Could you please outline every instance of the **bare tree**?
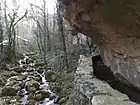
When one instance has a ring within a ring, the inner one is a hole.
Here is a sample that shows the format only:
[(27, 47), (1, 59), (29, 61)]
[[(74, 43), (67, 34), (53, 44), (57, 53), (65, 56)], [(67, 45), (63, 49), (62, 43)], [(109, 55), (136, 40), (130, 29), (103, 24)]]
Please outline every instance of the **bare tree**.
[(8, 53), (10, 58), (9, 59), (11, 59), (13, 57), (15, 57), (15, 45), (16, 41), (15, 43), (16, 39), (15, 41), (16, 35), (16, 30), (15, 32), (16, 26), (26, 15), (27, 13), (27, 11), (26, 11), (23, 16), (19, 17), (21, 18), (16, 19), (17, 15), (15, 11), (12, 16), (9, 14), (10, 22), (8, 29), (8, 40), (9, 44), (8, 45), (8, 49), (9, 53)]
[[(46, 1), (45, 0), (43, 0), (43, 21), (44, 21), (44, 60), (47, 65), (47, 61), (46, 61), (46, 47), (49, 47), (47, 48), (47, 52), (49, 49), (50, 46), (48, 45), (48, 42), (47, 43), (48, 46), (46, 46), (46, 39), (48, 41), (48, 37), (47, 36), (49, 36), (49, 35), (47, 35), (48, 34), (48, 27), (47, 27), (47, 24), (48, 24), (48, 18), (46, 18)], [(46, 20), (47, 20), (47, 23), (46, 23)], [(47, 11), (48, 12), (48, 11)], [(47, 14), (48, 14), (48, 13)], [(47, 38), (47, 39), (46, 38)]]
[(2, 50), (0, 50), (2, 54), (3, 50), (3, 28), (2, 15), (2, 11), (1, 2), (0, 5), (0, 44), (1, 48), (0, 49)]
[(40, 54), (42, 54), (42, 48), (40, 47), (43, 47), (39, 44), (41, 44), (39, 39), (41, 39), (40, 36), (41, 33), (40, 32), (39, 26), (37, 24), (37, 30), (33, 30), (33, 32), (36, 36), (36, 40)]
[(11, 61), (11, 60), (15, 59), (16, 55), (15, 56), (15, 51), (16, 37), (16, 27), (19, 22), (27, 15), (27, 11), (22, 15), (24, 16), (19, 17), (18, 14), (18, 8), (14, 8), (16, 9), (14, 10), (10, 13), (7, 13), (7, 5), (6, 0), (5, 0), (4, 5), (4, 14), (6, 29), (6, 34), (8, 38), (8, 50), (7, 55), (8, 53), (7, 58), (7, 60)]
[(43, 8), (40, 7), (36, 5), (32, 4), (31, 3), (32, 14), (33, 12), (32, 16), (30, 16), (36, 23), (38, 32), (34, 32), (36, 35), (37, 40), (38, 44), (38, 48), (41, 50), (43, 51), (40, 51), (44, 53), (43, 54), (44, 61), (47, 65), (46, 56), (46, 54), (50, 52), (51, 50), (51, 41), (50, 37), (49, 22), (49, 17), (48, 10), (46, 4), (46, 0), (43, 0)]
[(63, 60), (65, 60), (65, 64), (67, 68), (69, 67), (68, 63), (67, 52), (65, 40), (64, 29), (63, 23), (63, 19), (60, 13), (60, 10), (58, 5), (56, 5), (57, 9), (57, 14), (58, 24), (60, 35), (61, 35), (62, 43), (63, 50), (65, 59)]

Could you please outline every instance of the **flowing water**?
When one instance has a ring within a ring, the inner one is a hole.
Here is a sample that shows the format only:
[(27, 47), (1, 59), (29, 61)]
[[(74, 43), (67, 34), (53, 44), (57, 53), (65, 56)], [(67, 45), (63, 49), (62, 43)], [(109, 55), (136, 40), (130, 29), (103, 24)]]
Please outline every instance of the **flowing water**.
[[(36, 71), (34, 68), (29, 68), (32, 69), (36, 74), (36, 75), (41, 77), (41, 81), (39, 82), (40, 88), (39, 86), (40, 90), (42, 90), (50, 93), (50, 97), (48, 98), (43, 99), (45, 100), (40, 101), (40, 105), (60, 105), (58, 104), (59, 96), (52, 92), (49, 88), (49, 82), (47, 82), (45, 75), (45, 71), (41, 72)], [(33, 78), (35, 77), (27, 72), (25, 72), (21, 74), (27, 77), (26, 80), (23, 81), (24, 85), (24, 86), (21, 87), (21, 98), (22, 96), (21, 100), (21, 104), (23, 105), (27, 105), (28, 101), (28, 97), (29, 93), (28, 94), (27, 87), (28, 81), (29, 81)], [(27, 60), (28, 60), (29, 57), (25, 55), (24, 54), (24, 58), (23, 60), (19, 60), (20, 67), (23, 67), (23, 64), (31, 65), (35, 65), (33, 63), (29, 64), (27, 64)]]

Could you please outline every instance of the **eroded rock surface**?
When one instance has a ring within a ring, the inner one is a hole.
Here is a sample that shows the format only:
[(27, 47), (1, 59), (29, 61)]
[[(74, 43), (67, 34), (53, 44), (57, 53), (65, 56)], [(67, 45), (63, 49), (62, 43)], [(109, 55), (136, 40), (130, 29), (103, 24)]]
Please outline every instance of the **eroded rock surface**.
[(77, 69), (75, 77), (75, 94), (73, 100), (72, 100), (67, 104), (70, 105), (140, 105), (140, 104), (135, 103), (129, 100), (128, 96), (112, 88), (107, 82), (103, 81), (100, 80), (94, 77), (93, 78), (93, 74), (92, 61), (90, 57), (84, 57), (86, 58), (82, 58), (78, 68)]
[(132, 85), (140, 90), (140, 5), (140, 1), (138, 0), (86, 0), (58, 0), (61, 11), (65, 19), (69, 22), (72, 27), (73, 31), (74, 36), (75, 35), (79, 32), (91, 37), (94, 43), (100, 46), (101, 51), (101, 55), (103, 59), (105, 64), (110, 67), (113, 72), (121, 81), (125, 82), (130, 85)]

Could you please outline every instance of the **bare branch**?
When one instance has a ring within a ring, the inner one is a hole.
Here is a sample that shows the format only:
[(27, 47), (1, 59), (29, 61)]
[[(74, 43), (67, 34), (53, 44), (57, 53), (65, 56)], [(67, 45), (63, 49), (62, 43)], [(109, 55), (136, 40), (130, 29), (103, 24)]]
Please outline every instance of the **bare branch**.
[(44, 11), (44, 10), (38, 6), (31, 3), (30, 4), (32, 8), (33, 6), (38, 9), (42, 11), (43, 13)]
[(20, 21), (27, 15), (28, 11), (26, 10), (25, 14), (21, 17), (14, 23), (13, 27)]

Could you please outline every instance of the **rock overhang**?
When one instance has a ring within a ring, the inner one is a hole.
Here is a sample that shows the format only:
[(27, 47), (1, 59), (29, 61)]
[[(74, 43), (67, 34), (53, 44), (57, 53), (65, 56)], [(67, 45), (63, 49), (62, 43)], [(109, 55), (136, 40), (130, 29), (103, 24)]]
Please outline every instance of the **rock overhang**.
[(72, 27), (74, 31), (75, 36), (78, 32), (82, 33), (87, 36), (91, 37), (93, 42), (99, 46), (101, 50), (101, 55), (103, 59), (105, 64), (109, 66), (114, 74), (120, 75), (118, 78), (123, 80), (122, 77), (130, 84), (139, 89), (140, 89), (140, 76), (139, 72), (140, 64), (140, 15), (140, 6), (139, 8), (140, 1), (138, 0), (86, 0), (58, 0), (61, 12), (63, 16), (69, 23)]

